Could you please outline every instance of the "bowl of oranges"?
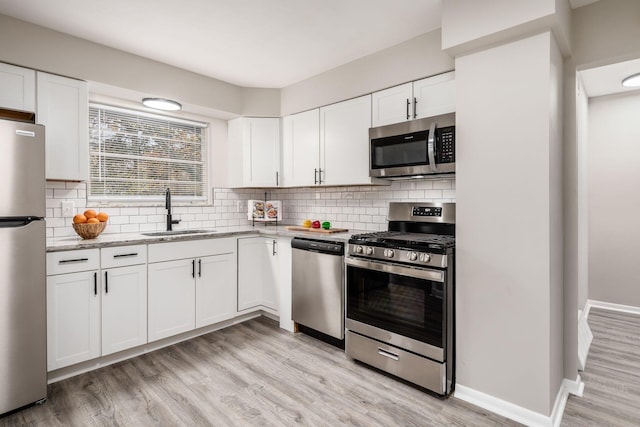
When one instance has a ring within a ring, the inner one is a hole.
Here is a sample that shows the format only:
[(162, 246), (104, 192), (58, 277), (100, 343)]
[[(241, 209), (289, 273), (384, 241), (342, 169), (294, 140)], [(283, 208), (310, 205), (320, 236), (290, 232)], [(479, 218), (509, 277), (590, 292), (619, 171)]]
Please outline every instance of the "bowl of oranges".
[(91, 209), (89, 209), (83, 212), (78, 214), (73, 217), (73, 228), (80, 237), (84, 239), (93, 239), (99, 236), (106, 227), (108, 218), (109, 218), (107, 214), (103, 212), (97, 212)]

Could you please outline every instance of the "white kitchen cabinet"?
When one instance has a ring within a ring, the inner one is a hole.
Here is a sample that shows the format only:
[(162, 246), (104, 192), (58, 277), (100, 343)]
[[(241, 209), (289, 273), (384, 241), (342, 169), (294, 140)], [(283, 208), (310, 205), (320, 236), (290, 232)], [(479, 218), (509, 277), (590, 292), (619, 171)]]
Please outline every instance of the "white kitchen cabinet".
[(196, 283), (196, 327), (203, 327), (232, 318), (236, 313), (237, 285), (237, 257), (235, 252), (205, 257), (198, 259)]
[(195, 329), (195, 259), (182, 259), (178, 260), (148, 264), (148, 338), (150, 342)]
[(153, 244), (148, 247), (148, 338), (149, 342), (168, 337), (233, 317), (236, 309), (236, 240), (232, 238), (188, 241)]
[(46, 129), (45, 141), (46, 151), (46, 178), (52, 180), (86, 181), (88, 177), (89, 154), (88, 135), (88, 91), (86, 82), (41, 72), (37, 72), (37, 96), (36, 123), (45, 125)]
[(376, 127), (416, 119), (450, 113), (455, 111), (455, 73), (453, 71), (386, 89), (372, 94), (372, 126)]
[(36, 71), (4, 63), (0, 63), (0, 108), (31, 112), (35, 112), (36, 102)]
[(359, 185), (377, 183), (369, 175), (369, 129), (371, 125), (371, 94), (317, 109), (283, 118), (283, 153), (285, 186), (336, 185)]
[(228, 121), (228, 135), (230, 147), (230, 187), (276, 187), (280, 185), (280, 118), (238, 118)]
[(369, 174), (369, 129), (371, 125), (371, 95), (368, 95), (320, 108), (320, 168), (322, 172), (322, 184), (329, 185), (350, 185), (369, 184), (373, 182)]
[(101, 323), (100, 314), (100, 294), (99, 249), (88, 250), (47, 253), (47, 323), (47, 370), (51, 371), (100, 356), (101, 349), (100, 334)]
[(319, 180), (320, 154), (319, 150), (320, 138), (319, 126), (320, 121), (319, 108), (305, 112), (287, 116), (282, 119), (283, 133), (283, 178), (285, 186), (310, 186), (318, 184)]
[(278, 243), (276, 239), (262, 237), (238, 238), (238, 312), (254, 308), (266, 308), (275, 313), (278, 309), (278, 282), (279, 278)]

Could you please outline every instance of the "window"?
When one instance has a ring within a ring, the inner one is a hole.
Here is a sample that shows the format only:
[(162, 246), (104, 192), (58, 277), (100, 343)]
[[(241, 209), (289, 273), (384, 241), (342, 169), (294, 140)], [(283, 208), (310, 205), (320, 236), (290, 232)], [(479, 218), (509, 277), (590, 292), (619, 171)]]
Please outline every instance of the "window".
[(88, 189), (89, 199), (107, 201), (111, 200), (130, 201), (161, 200), (164, 196), (166, 188), (171, 188), (172, 196), (177, 200), (188, 201), (207, 201), (206, 124), (103, 105), (91, 104), (89, 108), (89, 129), (90, 173)]

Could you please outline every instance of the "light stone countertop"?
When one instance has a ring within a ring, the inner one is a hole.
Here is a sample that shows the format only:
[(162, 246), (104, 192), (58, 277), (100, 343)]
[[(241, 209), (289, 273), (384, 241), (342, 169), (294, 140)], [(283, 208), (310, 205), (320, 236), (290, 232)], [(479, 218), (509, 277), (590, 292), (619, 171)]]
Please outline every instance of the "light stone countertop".
[(347, 242), (351, 235), (371, 232), (364, 230), (351, 230), (347, 232), (331, 233), (323, 233), (299, 231), (290, 231), (286, 229), (286, 225), (254, 226), (222, 227), (207, 233), (160, 236), (146, 236), (140, 233), (103, 234), (94, 239), (83, 239), (78, 236), (69, 236), (46, 239), (46, 252), (54, 252), (71, 250), (86, 249), (142, 244), (205, 239), (229, 237), (236, 237), (256, 235), (282, 237), (302, 237), (320, 240)]

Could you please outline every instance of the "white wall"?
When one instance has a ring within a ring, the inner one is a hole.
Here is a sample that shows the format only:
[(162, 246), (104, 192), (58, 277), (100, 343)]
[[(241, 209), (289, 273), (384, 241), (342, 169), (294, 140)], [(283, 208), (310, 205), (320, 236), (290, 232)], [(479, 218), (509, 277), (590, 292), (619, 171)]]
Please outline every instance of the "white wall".
[(282, 116), (307, 110), (363, 95), (396, 85), (452, 70), (453, 66), (453, 59), (441, 50), (440, 30), (436, 30), (392, 47), (354, 61), (282, 89)]
[(589, 203), (589, 298), (600, 301), (640, 307), (640, 279), (638, 273), (638, 257), (640, 250), (640, 195), (638, 184), (640, 180), (640, 125), (640, 93), (625, 94), (590, 99), (589, 106), (588, 171)]
[(456, 59), (457, 111), (457, 239), (457, 376), (459, 384), (547, 416), (551, 411), (562, 377), (562, 260), (560, 178), (561, 126), (559, 107), (561, 62), (551, 34), (545, 33)]

